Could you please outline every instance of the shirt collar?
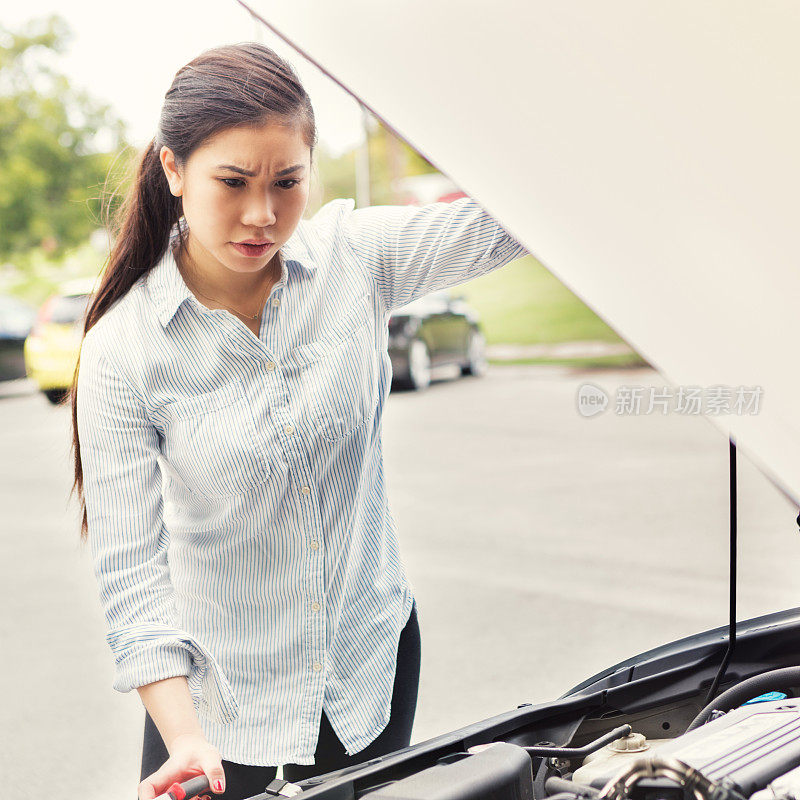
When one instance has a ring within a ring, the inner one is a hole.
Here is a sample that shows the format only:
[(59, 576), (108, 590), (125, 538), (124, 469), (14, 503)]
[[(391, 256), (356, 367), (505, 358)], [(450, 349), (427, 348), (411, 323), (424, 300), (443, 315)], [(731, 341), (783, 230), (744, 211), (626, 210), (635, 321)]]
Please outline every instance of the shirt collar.
[(286, 263), (294, 263), (307, 272), (312, 273), (316, 271), (317, 266), (312, 256), (306, 240), (307, 228), (307, 221), (301, 220), (292, 235), (282, 247), (281, 250)]
[[(177, 227), (173, 227), (168, 247), (160, 260), (147, 276), (147, 288), (154, 304), (161, 324), (166, 327), (172, 319), (181, 305), (192, 296), (179, 271), (173, 251), (178, 245)], [(312, 275), (316, 270), (316, 265), (303, 238), (303, 232), (299, 229), (304, 226), (302, 221), (293, 234), (281, 248), (284, 260), (284, 267), (279, 283), (285, 284), (295, 268)]]

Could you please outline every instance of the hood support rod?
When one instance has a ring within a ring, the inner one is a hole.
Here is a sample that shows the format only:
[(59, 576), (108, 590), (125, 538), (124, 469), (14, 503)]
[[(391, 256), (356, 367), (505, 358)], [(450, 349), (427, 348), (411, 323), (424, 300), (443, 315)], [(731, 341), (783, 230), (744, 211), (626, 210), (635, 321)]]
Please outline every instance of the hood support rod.
[(730, 523), (729, 545), (730, 549), (729, 562), (729, 631), (727, 648), (719, 669), (706, 698), (705, 705), (709, 704), (714, 698), (727, 669), (736, 644), (736, 588), (737, 564), (737, 478), (736, 445), (734, 439), (729, 437), (729, 487), (730, 509), (729, 517)]

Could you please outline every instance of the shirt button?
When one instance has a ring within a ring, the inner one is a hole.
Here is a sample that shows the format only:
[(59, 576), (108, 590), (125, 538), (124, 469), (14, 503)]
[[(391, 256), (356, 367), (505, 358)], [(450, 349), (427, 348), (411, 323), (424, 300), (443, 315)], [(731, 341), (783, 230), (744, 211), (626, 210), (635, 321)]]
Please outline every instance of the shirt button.
[(311, 540), (309, 544), (310, 548), (313, 550), (317, 550), (319, 546), (317, 540)]
[(278, 298), (274, 298), (271, 303), (272, 307), (276, 308), (279, 307), (280, 303), (280, 299)]
[(306, 496), (310, 494), (311, 491), (309, 486), (305, 485), (301, 487), (301, 493)]
[(313, 665), (313, 670), (318, 672), (322, 670), (322, 664), (319, 662), (314, 662)]
[(319, 611), (321, 607), (319, 603), (317, 602), (312, 602), (311, 606), (311, 610), (314, 612), (318, 612)]
[(270, 361), (266, 363), (266, 368), (268, 372), (270, 372), (274, 371), (276, 367), (276, 363), (272, 361)]
[(294, 432), (294, 427), (290, 424), (288, 424), (284, 426), (284, 431), (287, 436), (291, 436)]

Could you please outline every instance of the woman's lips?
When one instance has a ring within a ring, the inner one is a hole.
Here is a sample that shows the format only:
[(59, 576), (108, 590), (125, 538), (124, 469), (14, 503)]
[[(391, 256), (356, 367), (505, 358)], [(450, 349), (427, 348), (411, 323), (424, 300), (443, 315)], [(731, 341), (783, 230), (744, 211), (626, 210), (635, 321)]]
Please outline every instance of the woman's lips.
[(272, 245), (272, 242), (268, 242), (261, 244), (255, 244), (243, 242), (232, 242), (233, 247), (240, 253), (246, 256), (253, 257), (258, 257), (263, 256)]

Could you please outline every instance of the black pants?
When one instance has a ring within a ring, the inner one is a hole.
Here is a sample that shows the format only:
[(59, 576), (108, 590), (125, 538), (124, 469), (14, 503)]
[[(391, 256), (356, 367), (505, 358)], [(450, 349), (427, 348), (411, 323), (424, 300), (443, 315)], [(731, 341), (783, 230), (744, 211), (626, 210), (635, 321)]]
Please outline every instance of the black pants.
[[(283, 764), (283, 779), (294, 782), (363, 762), (409, 746), (416, 707), (420, 672), (421, 642), (415, 601), (408, 621), (399, 638), (396, 673), (391, 704), (391, 716), (386, 728), (365, 748), (352, 756), (348, 755), (332, 728), (323, 709), (314, 765)], [(275, 778), (277, 767), (244, 765), (222, 759), (226, 789), (223, 795), (208, 794), (216, 800), (242, 800), (264, 792), (265, 786)], [(160, 768), (168, 757), (168, 752), (152, 719), (146, 711), (141, 773), (142, 780)]]

